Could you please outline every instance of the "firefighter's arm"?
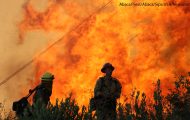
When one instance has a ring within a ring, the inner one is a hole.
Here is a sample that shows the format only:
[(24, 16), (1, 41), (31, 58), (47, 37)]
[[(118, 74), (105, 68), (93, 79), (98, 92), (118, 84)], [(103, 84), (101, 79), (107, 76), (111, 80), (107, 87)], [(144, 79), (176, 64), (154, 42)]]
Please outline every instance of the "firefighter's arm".
[(102, 80), (98, 79), (95, 86), (94, 91), (94, 96), (97, 97), (102, 97), (103, 95), (103, 93), (101, 91), (101, 81)]
[(120, 98), (121, 91), (122, 87), (120, 82), (117, 80), (116, 89), (115, 96), (116, 100), (118, 98)]

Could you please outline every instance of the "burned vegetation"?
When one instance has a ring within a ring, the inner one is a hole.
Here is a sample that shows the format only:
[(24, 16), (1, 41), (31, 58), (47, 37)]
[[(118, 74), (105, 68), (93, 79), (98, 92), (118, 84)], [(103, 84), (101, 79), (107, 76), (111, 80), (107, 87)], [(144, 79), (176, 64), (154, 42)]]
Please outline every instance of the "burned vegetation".
[[(147, 98), (145, 93), (141, 93), (141, 91), (136, 90), (132, 91), (131, 97), (129, 95), (125, 103), (117, 103), (117, 119), (120, 120), (190, 120), (190, 81), (189, 79), (190, 75), (185, 76), (179, 76), (173, 84), (174, 88), (168, 90), (170, 91), (165, 95), (162, 94), (161, 83), (159, 79), (156, 84), (155, 82), (155, 87), (154, 91), (152, 98)], [(5, 113), (2, 103), (1, 105), (1, 119), (12, 120), (68, 120), (96, 120), (96, 113), (91, 111), (88, 106), (79, 106), (74, 99), (73, 100), (71, 95), (64, 100), (56, 100), (56, 104), (48, 104), (47, 107), (41, 105), (37, 103), (31, 107), (24, 111), (23, 115), (19, 117), (15, 117), (14, 112)]]

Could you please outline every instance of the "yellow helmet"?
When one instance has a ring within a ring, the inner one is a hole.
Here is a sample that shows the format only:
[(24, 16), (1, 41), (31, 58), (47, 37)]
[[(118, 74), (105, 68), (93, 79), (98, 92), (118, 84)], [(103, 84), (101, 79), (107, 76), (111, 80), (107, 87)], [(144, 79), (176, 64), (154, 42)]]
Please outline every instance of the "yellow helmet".
[(41, 78), (42, 81), (52, 81), (54, 79), (54, 75), (48, 72), (47, 72), (43, 74)]

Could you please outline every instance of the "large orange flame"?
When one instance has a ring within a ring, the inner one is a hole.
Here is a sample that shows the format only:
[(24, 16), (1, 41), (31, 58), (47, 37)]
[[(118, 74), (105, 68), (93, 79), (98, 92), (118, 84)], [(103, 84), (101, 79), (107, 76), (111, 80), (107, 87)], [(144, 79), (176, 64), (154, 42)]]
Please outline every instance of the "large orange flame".
[[(131, 92), (131, 88), (135, 87), (141, 91), (145, 91), (150, 96), (153, 89), (152, 83), (156, 81), (159, 77), (161, 80), (164, 93), (170, 87), (174, 79), (175, 74), (182, 74), (187, 71), (190, 64), (190, 28), (190, 6), (163, 6), (159, 7), (141, 6), (121, 6), (120, 3), (123, 2), (127, 3), (134, 2), (146, 2), (143, 0), (113, 0), (110, 4), (100, 11), (94, 14), (73, 31), (63, 37), (60, 42), (39, 58), (36, 60), (36, 81), (39, 81), (40, 76), (46, 71), (50, 71), (55, 75), (55, 79), (53, 89), (53, 93), (51, 100), (53, 101), (57, 98), (63, 98), (71, 92), (72, 92), (78, 103), (87, 105), (89, 99), (92, 95), (94, 86), (96, 81), (101, 74), (100, 70), (103, 64), (108, 61), (112, 63), (115, 67), (114, 76), (119, 79), (122, 84), (122, 94), (125, 95)], [(102, 5), (109, 1), (99, 2), (95, 2), (95, 0), (84, 0), (85, 5), (78, 2), (71, 2), (60, 0), (59, 1), (49, 2), (48, 8), (43, 12), (39, 12), (34, 9), (30, 2), (26, 3), (24, 20), (20, 23), (21, 37), (23, 39), (25, 33), (32, 30), (39, 29), (47, 31), (55, 31), (64, 33), (66, 32), (81, 21), (87, 16), (97, 10), (97, 4)], [(166, 2), (170, 2), (170, 0), (159, 0), (160, 3)], [(95, 4), (93, 9), (89, 7), (91, 1), (94, 5)], [(183, 0), (176, 0), (177, 3), (186, 2)], [(149, 0), (149, 2), (155, 2), (155, 0)]]

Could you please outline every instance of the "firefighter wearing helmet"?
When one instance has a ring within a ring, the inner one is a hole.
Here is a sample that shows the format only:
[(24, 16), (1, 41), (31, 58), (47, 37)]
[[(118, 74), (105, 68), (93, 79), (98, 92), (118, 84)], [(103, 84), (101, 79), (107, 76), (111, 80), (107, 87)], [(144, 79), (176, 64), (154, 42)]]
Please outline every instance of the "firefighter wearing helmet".
[(50, 97), (52, 93), (52, 87), (54, 76), (54, 75), (48, 72), (47, 72), (43, 74), (41, 78), (41, 84), (38, 86), (37, 87), (35, 94), (34, 92), (33, 100), (33, 104), (37, 104), (35, 103), (39, 102), (45, 105), (46, 107), (49, 101), (50, 101)]
[(97, 120), (116, 120), (116, 105), (117, 101), (116, 101), (120, 96), (121, 92), (121, 88), (122, 88), (120, 83), (117, 79), (112, 77), (112, 73), (114, 69), (114, 68), (111, 63), (108, 63), (104, 64), (101, 70), (101, 72), (105, 74), (105, 76), (99, 78), (96, 83), (94, 90), (94, 98), (91, 99), (92, 106), (94, 107), (93, 110), (96, 110), (97, 118)]

